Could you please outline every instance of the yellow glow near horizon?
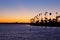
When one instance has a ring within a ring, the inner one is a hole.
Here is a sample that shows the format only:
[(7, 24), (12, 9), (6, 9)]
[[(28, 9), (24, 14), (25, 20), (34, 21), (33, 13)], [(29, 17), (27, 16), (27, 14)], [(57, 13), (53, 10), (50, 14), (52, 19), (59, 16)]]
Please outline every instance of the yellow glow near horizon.
[(29, 23), (29, 19), (0, 19), (1, 24), (2, 23), (6, 22), (10, 23), (11, 22), (14, 23), (12, 22), (24, 23)]

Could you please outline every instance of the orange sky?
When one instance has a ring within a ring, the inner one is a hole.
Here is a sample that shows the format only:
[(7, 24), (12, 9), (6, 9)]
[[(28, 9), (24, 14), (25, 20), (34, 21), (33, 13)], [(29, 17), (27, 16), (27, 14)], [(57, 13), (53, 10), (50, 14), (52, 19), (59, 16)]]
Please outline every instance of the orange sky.
[(0, 19), (0, 22), (4, 23), (5, 22), (9, 22), (7, 23), (14, 22), (19, 22), (20, 24), (20, 22), (24, 23), (22, 22), (27, 23), (28, 22), (29, 24), (30, 20), (28, 19), (8, 19), (2, 18), (4, 19)]
[[(58, 12), (59, 14), (57, 15), (60, 15), (60, 4), (60, 0), (8, 0), (10, 1), (6, 0), (0, 0), (0, 22), (29, 22), (31, 18), (32, 18), (40, 13), (44, 13), (43, 14), (46, 12), (50, 12), (48, 13), (52, 12), (54, 14), (50, 17), (52, 18), (55, 16), (55, 12)], [(51, 16), (47, 15), (48, 18), (51, 18), (49, 17)], [(44, 15), (41, 16), (44, 17)]]

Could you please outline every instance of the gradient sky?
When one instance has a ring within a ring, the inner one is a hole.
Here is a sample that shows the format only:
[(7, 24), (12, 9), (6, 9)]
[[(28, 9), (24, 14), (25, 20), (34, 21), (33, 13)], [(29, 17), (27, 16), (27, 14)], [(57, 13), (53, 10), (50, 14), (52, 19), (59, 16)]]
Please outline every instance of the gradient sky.
[[(45, 14), (43, 13), (47, 11), (48, 12), (52, 12), (54, 16), (55, 12), (56, 12), (60, 13), (60, 0), (0, 0), (0, 22), (29, 22), (29, 19), (40, 13), (41, 13)], [(58, 13), (58, 15), (59, 15), (59, 14)]]

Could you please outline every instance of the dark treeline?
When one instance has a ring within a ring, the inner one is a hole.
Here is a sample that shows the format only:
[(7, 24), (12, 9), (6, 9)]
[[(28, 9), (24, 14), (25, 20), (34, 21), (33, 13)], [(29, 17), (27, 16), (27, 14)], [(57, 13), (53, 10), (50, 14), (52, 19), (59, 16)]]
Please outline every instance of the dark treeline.
[[(60, 27), (60, 23), (58, 19), (59, 17), (60, 19), (60, 15), (56, 15), (58, 14), (56, 11), (55, 16), (56, 14), (55, 18), (52, 18), (52, 13), (45, 12), (44, 14), (44, 18), (43, 20), (42, 13), (40, 13), (36, 16), (30, 19), (30, 23), (31, 25), (42, 26), (56, 26)], [(47, 14), (49, 14), (50, 18), (47, 18)]]
[(25, 23), (13, 22), (14, 23), (10, 22), (11, 23), (6, 22), (4, 23), (0, 23), (1, 24), (28, 24), (30, 23)]

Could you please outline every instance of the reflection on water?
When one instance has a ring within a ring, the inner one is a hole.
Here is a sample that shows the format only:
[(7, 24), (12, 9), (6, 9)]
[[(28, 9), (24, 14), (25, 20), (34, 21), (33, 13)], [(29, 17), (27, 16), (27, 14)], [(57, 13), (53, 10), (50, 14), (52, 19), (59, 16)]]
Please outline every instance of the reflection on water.
[(14, 24), (0, 24), (0, 40), (60, 40), (60, 28), (59, 27), (55, 28), (57, 27), (46, 27), (34, 26), (26, 25)]

